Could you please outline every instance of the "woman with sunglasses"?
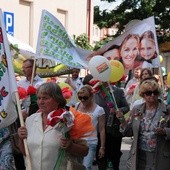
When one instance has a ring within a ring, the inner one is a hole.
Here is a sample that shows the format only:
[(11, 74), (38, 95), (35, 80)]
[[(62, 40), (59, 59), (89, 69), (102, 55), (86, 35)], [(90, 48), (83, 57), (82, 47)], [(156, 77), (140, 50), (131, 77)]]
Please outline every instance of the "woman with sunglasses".
[(144, 103), (135, 106), (131, 111), (131, 120), (127, 123), (124, 118), (122, 113), (118, 112), (116, 116), (121, 122), (121, 130), (124, 135), (129, 137), (133, 136), (134, 137), (129, 155), (127, 162), (127, 169), (130, 170), (169, 170), (170, 168), (170, 119), (169, 121), (170, 115), (170, 108), (165, 105), (159, 98), (160, 92), (160, 88), (157, 82), (153, 80), (146, 80), (141, 83), (139, 91), (140, 96), (144, 99)]
[(88, 155), (85, 157), (84, 158), (83, 163), (87, 170), (91, 170), (92, 168), (92, 164), (95, 156), (97, 144), (98, 142), (97, 134), (97, 130), (99, 130), (100, 134), (100, 136), (101, 144), (99, 152), (99, 157), (101, 158), (104, 156), (105, 152), (105, 114), (104, 109), (95, 103), (94, 98), (92, 91), (93, 90), (91, 86), (87, 85), (85, 85), (79, 90), (77, 94), (80, 101), (80, 102), (77, 103), (75, 107), (79, 111), (83, 114), (87, 114), (91, 117), (93, 125), (95, 128), (95, 130), (85, 138), (87, 141), (87, 142), (89, 149)]

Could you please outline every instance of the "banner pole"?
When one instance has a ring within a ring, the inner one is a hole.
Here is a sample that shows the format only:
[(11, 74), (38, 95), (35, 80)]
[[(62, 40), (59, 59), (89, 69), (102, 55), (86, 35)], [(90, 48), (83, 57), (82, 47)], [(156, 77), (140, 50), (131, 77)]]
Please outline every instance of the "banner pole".
[[(25, 126), (25, 125), (22, 113), (21, 109), (21, 105), (20, 104), (18, 92), (15, 92), (15, 94), (17, 105), (18, 113), (21, 126)], [(27, 144), (27, 140), (26, 139), (22, 140), (24, 141), (24, 145), (26, 156), (26, 158), (28, 170), (32, 170), (31, 165), (31, 161), (29, 152)]]
[(31, 85), (32, 87), (34, 78), (36, 66), (36, 60), (34, 56), (34, 62), (32, 70), (31, 82), (30, 86)]

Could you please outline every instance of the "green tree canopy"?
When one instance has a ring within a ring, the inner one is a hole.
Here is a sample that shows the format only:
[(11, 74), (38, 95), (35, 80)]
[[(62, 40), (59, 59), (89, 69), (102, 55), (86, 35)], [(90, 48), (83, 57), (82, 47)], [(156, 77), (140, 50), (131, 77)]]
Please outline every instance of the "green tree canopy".
[[(117, 24), (118, 29), (119, 29), (116, 36), (120, 35), (128, 22), (135, 19), (142, 20), (151, 16), (155, 16), (155, 22), (158, 38), (158, 42), (161, 43), (166, 41), (170, 41), (170, 32), (169, 34), (170, 28), (170, 1), (168, 0), (123, 0), (121, 4), (114, 9), (110, 11), (106, 10), (100, 11), (99, 7), (97, 6), (94, 7), (94, 23), (98, 25), (100, 29), (104, 27), (108, 28), (114, 25), (115, 24)], [(116, 0), (100, 0), (103, 1), (112, 2), (116, 2)]]

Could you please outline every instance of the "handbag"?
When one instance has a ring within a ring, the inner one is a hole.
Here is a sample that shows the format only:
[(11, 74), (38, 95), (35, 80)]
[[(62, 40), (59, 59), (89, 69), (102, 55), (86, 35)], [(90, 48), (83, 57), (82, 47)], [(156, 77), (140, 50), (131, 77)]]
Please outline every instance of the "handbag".
[(15, 122), (9, 126), (10, 137), (10, 141), (12, 146), (12, 150), (13, 154), (21, 154), (21, 152), (19, 146), (19, 137), (17, 131), (18, 125), (17, 127), (17, 122)]
[(122, 137), (123, 136), (121, 132), (120, 134), (120, 123), (118, 119), (117, 120), (116, 116), (110, 113), (107, 120), (106, 127), (106, 133), (109, 134), (114, 137)]
[[(73, 155), (69, 153), (65, 153), (67, 154), (67, 170), (84, 170), (86, 169), (82, 162), (83, 162), (83, 157)], [(74, 140), (74, 143), (82, 145), (87, 145), (86, 141), (81, 139), (77, 139), (79, 140)]]
[(20, 154), (21, 152), (18, 144), (19, 142), (19, 137), (17, 133), (13, 134), (11, 134), (10, 137), (11, 144), (12, 146), (12, 150), (13, 154)]
[(67, 162), (67, 170), (85, 170), (86, 169), (84, 165), (78, 162), (71, 159), (68, 159)]

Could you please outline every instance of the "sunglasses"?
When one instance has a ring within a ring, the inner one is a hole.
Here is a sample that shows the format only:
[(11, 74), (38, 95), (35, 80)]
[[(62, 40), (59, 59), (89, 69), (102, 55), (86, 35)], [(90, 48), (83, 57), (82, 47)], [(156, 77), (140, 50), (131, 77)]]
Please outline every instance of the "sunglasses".
[(87, 96), (78, 96), (78, 99), (80, 100), (84, 99), (82, 100), (88, 100), (90, 98)]
[(152, 94), (156, 96), (159, 95), (159, 91), (157, 90), (153, 90), (155, 91), (146, 91), (144, 94), (147, 96), (151, 96)]

